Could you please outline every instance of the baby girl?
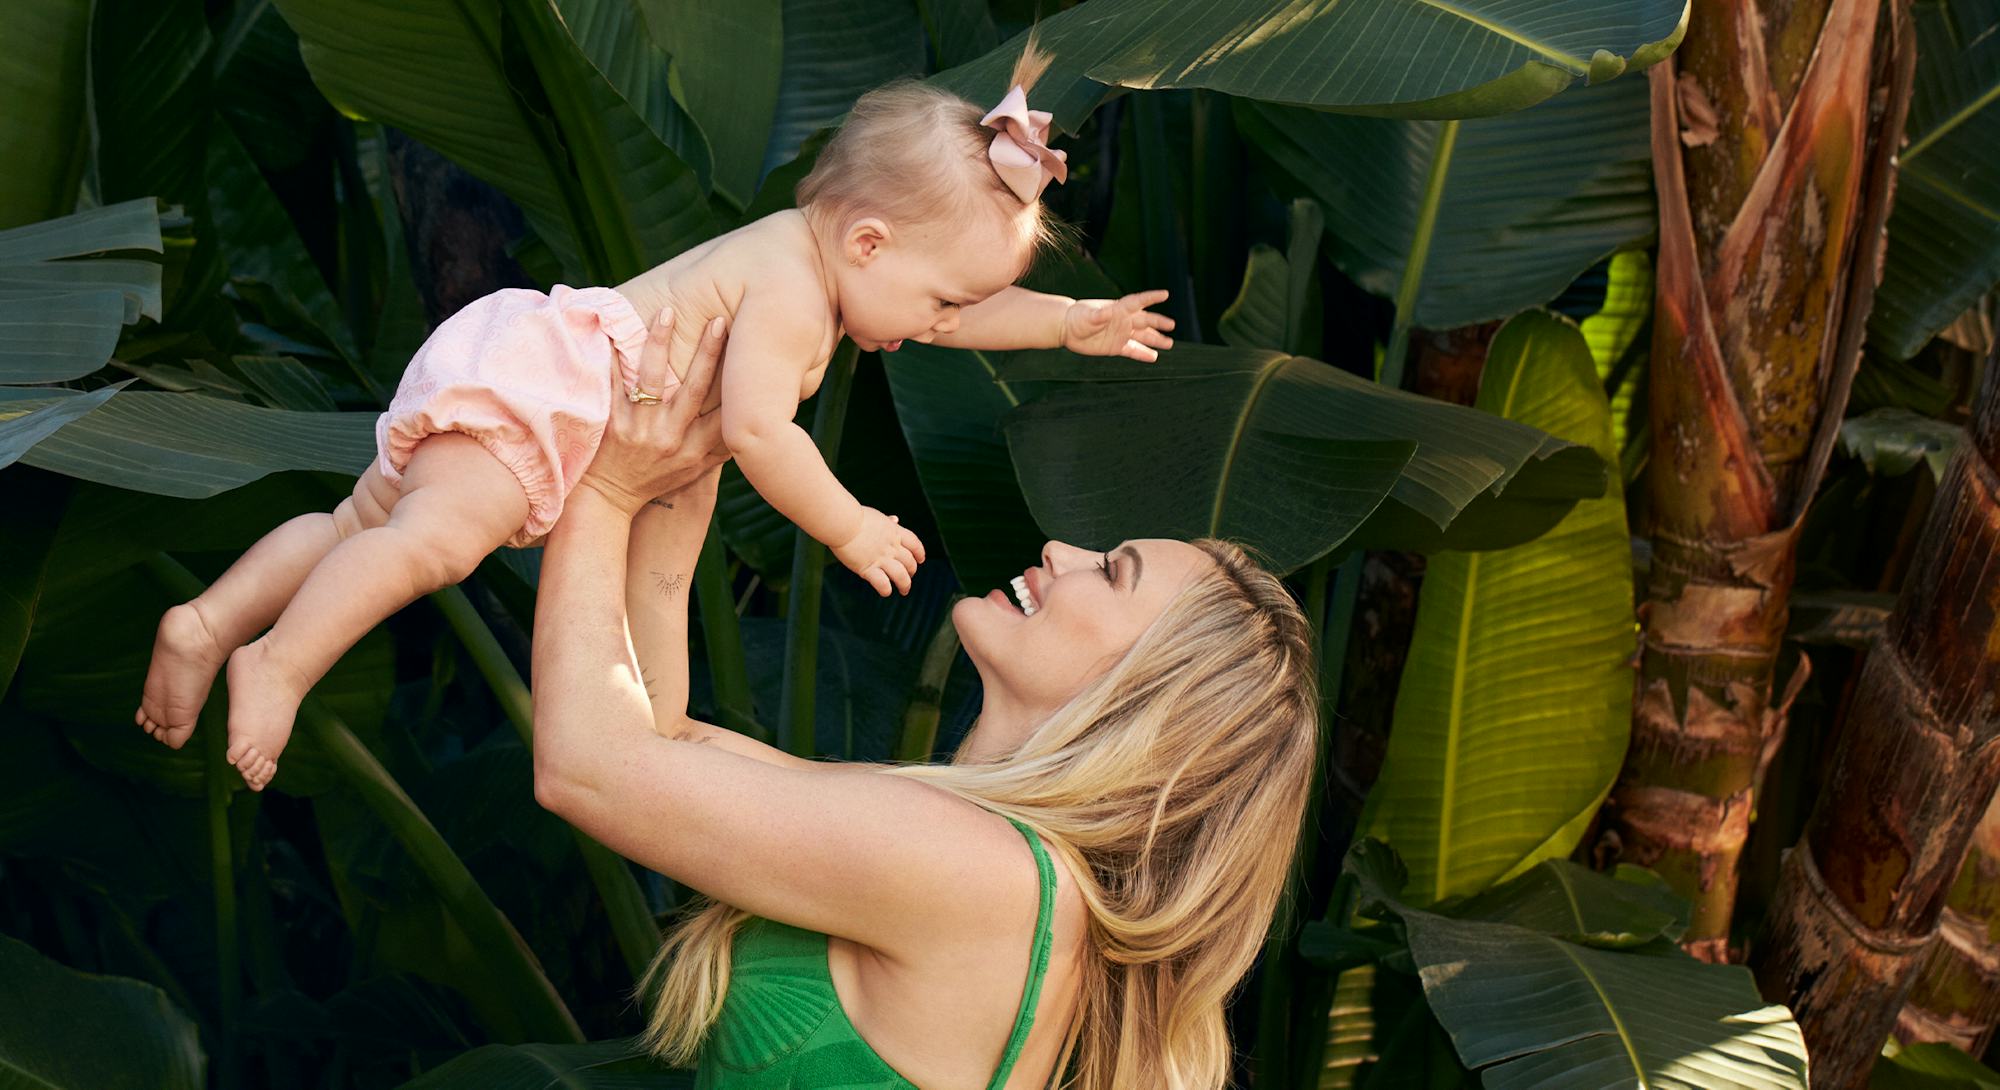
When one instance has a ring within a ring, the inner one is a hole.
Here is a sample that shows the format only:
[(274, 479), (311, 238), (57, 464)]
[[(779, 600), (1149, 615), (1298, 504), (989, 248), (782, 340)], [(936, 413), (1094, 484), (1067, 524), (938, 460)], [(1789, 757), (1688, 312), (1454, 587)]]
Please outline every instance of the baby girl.
[(638, 359), (650, 325), (670, 313), (676, 360), (685, 362), (705, 325), (726, 322), (731, 331), (716, 392), (728, 452), (764, 498), (880, 592), (907, 591), (923, 547), (895, 518), (859, 503), (836, 479), (807, 433), (792, 423), (799, 402), (814, 393), (843, 334), (867, 351), (894, 351), (907, 341), (1001, 350), (1040, 347), (1153, 360), (1173, 322), (1145, 309), (1167, 297), (1157, 290), (1114, 300), (1075, 300), (1015, 288), (1050, 229), (1039, 195), (1049, 180), (1067, 176), (1063, 153), (1045, 146), (1050, 115), (1026, 109), (1025, 94), (1047, 62), (1030, 47), (1016, 69), (1013, 89), (991, 113), (924, 83), (895, 83), (863, 96), (796, 192), (798, 208), (770, 215), (692, 249), (616, 288), (507, 289), (474, 302), (441, 325), (411, 361), (389, 409), (377, 421), (378, 458), (334, 511), (297, 517), (262, 538), (205, 592), (162, 617), (136, 722), (171, 748), (185, 744), (220, 666), (229, 665), (228, 758), (254, 790), (270, 782), (303, 696), (362, 635), (413, 599), (461, 580), (495, 547), (529, 545), (547, 533), (595, 452), (607, 419), (613, 361), (633, 402), (669, 398), (679, 381), (671, 373), (663, 390), (637, 389)]

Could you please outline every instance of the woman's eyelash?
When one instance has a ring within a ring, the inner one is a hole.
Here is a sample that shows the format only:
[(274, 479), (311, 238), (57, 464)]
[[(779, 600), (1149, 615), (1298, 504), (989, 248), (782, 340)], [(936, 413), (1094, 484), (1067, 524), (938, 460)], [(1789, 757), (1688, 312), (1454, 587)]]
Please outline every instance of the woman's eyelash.
[(1115, 586), (1116, 584), (1115, 574), (1108, 562), (1108, 553), (1101, 555), (1099, 569), (1104, 572), (1107, 582)]

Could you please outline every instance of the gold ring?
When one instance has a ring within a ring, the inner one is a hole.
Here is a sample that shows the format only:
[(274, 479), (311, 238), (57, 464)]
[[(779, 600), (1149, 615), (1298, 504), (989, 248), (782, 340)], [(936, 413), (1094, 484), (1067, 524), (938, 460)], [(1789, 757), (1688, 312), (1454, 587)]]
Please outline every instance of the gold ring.
[(635, 404), (655, 404), (663, 401), (660, 396), (646, 392), (641, 388), (636, 386), (626, 390), (626, 396), (629, 402)]

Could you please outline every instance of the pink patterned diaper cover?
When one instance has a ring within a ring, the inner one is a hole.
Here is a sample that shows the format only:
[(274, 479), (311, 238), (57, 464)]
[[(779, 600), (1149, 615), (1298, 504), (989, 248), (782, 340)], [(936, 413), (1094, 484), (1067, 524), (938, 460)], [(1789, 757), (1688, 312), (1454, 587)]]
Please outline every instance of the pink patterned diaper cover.
[[(375, 423), (380, 469), (386, 480), (398, 484), (417, 444), (427, 436), (448, 431), (464, 433), (479, 441), (517, 476), (529, 501), (528, 519), (507, 544), (518, 547), (534, 543), (556, 523), (568, 495), (595, 455), (606, 425), (613, 388), (609, 371), (615, 353), (623, 387), (635, 385), (647, 329), (627, 299), (611, 288), (556, 286), (547, 295), (531, 289), (504, 289), (472, 302), (440, 325), (422, 345), (405, 370), (390, 406)], [(669, 371), (663, 397), (678, 386), (678, 379)]]

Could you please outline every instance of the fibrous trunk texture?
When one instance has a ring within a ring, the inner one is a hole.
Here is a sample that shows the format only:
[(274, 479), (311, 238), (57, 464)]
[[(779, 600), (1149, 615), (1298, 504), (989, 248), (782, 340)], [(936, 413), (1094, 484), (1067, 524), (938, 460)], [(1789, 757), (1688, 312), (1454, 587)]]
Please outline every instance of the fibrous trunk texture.
[(1812, 1055), (1814, 1087), (1861, 1087), (1901, 1006), (1911, 978), (1924, 955), (1977, 824), (2000, 781), (2000, 551), (2000, 370), (1990, 365), (1974, 411), (1972, 438), (1951, 461), (1926, 522), (1914, 563), (1879, 644), (1869, 653), (1807, 832), (1786, 858), (1757, 974), (1766, 997), (1791, 1003)]
[(1904, 1043), (1949, 1042), (1975, 1056), (1984, 1053), (2000, 1017), (2000, 938), (1993, 929), (2000, 926), (2000, 797), (1996, 797), (1972, 835), (1971, 844), (1939, 918), (1937, 933), (1915, 974), (1903, 1008), (1896, 1021), (1895, 1033)]
[(1891, 94), (1899, 73), (1876, 44), (1885, 0), (1695, 0), (1689, 33), (1676, 57), (1653, 68), (1653, 155), (1661, 223), (1650, 383), (1652, 450), (1647, 473), (1653, 547), (1631, 747), (1609, 801), (1597, 855), (1652, 866), (1696, 905), (1685, 945), (1699, 957), (1726, 959), (1738, 869), (1759, 779), (1782, 737), (1787, 701), (1803, 674), (1774, 694), (1774, 668), (1785, 628), (1800, 516), (1821, 472), (1845, 398), (1878, 268), (1880, 228), (1891, 178), (1888, 157), (1908, 93)]

